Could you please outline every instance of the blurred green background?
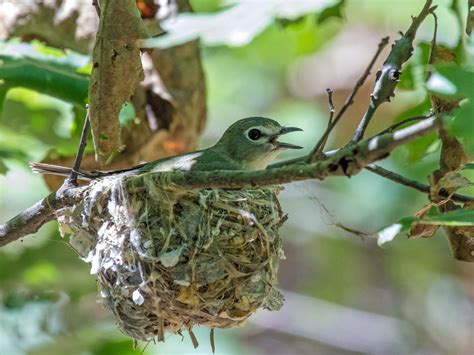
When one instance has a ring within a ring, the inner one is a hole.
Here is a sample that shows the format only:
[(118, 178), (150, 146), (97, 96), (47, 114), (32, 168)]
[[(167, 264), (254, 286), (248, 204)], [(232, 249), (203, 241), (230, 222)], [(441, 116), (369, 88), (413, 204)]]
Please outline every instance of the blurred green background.
[[(260, 311), (240, 329), (216, 331), (217, 354), (469, 354), (474, 350), (474, 266), (453, 260), (443, 232), (430, 239), (408, 240), (402, 236), (380, 249), (373, 238), (362, 239), (344, 231), (338, 224), (371, 234), (403, 217), (412, 215), (428, 201), (425, 196), (366, 172), (351, 178), (332, 178), (324, 182), (313, 181), (286, 185), (280, 201), (290, 217), (282, 229), (287, 259), (281, 263), (280, 286), (287, 300), (281, 312)], [(346, 0), (342, 6), (307, 13), (295, 20), (273, 20), (245, 44), (237, 46), (203, 40), (202, 55), (207, 80), (209, 116), (200, 145), (205, 148), (216, 141), (228, 125), (242, 117), (260, 115), (271, 117), (284, 124), (302, 127), (304, 132), (289, 139), (309, 150), (324, 129), (328, 115), (326, 88), (333, 88), (336, 108), (340, 107), (372, 56), (381, 38), (389, 34), (393, 39), (410, 24), (410, 15), (417, 14), (424, 1)], [(194, 351), (188, 336), (168, 335), (165, 343), (140, 344), (136, 350), (132, 350), (132, 342), (118, 331), (111, 316), (97, 301), (95, 280), (88, 267), (61, 238), (53, 222), (42, 228), (38, 234), (0, 249), (0, 354), (210, 354), (208, 329), (195, 329), (201, 347)], [(5, 221), (47, 194), (42, 178), (29, 172), (27, 162), (40, 160), (51, 148), (73, 151), (77, 144), (77, 129), (71, 104), (25, 89), (14, 89), (8, 93), (0, 122), (0, 150), (7, 173), (0, 176), (0, 221)], [(423, 62), (423, 45), (419, 45), (392, 104), (382, 105), (368, 133), (375, 133), (398, 119), (411, 116), (410, 110), (423, 111), (426, 91), (418, 82)], [(437, 166), (439, 146), (433, 137), (424, 137), (394, 152), (382, 165), (422, 182)], [(329, 148), (340, 146), (349, 138), (368, 103), (373, 79), (372, 75), (330, 141)], [(438, 12), (440, 23), (438, 42), (455, 47), (460, 34), (451, 0), (440, 1)], [(192, 4), (196, 12), (215, 14), (223, 4), (217, 0), (193, 0)], [(417, 37), (419, 43), (431, 40), (433, 22), (430, 17), (422, 26)]]

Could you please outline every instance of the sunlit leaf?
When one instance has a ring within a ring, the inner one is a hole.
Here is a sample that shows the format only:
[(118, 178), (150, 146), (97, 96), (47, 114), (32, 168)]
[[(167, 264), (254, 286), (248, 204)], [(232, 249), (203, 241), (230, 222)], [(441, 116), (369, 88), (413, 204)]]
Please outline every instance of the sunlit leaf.
[(4, 174), (8, 171), (8, 167), (5, 163), (6, 160), (15, 160), (23, 162), (27, 160), (27, 155), (22, 149), (10, 146), (4, 142), (3, 141), (1, 145), (0, 143), (0, 175)]
[(433, 72), (427, 83), (427, 86), (429, 90), (437, 94), (447, 96), (453, 96), (458, 93), (458, 89), (456, 85), (449, 79), (437, 72)]
[[(425, 157), (429, 153), (434, 151), (437, 146), (436, 143), (438, 140), (437, 133), (430, 133), (414, 140), (406, 144), (404, 148), (408, 150), (408, 158), (409, 162), (415, 162), (420, 160)], [(408, 118), (413, 117), (426, 115), (430, 112), (431, 106), (431, 102), (427, 94), (427, 96), (420, 103), (415, 106), (408, 109), (395, 118), (394, 122), (396, 123)]]
[(2, 159), (0, 159), (0, 175), (3, 175), (7, 173), (8, 169), (8, 168)]
[(222, 0), (190, 0), (191, 7), (192, 7), (194, 12), (214, 12), (218, 11), (221, 7), (222, 3)]
[(428, 89), (441, 96), (453, 99), (465, 99), (460, 102), (460, 107), (452, 113), (454, 118), (450, 127), (452, 133), (457, 137), (463, 140), (466, 149), (470, 154), (474, 153), (474, 85), (474, 71), (454, 64), (446, 65), (437, 65), (427, 84)]
[(93, 355), (107, 355), (111, 354), (118, 355), (139, 355), (144, 352), (140, 349), (135, 349), (130, 345), (130, 340), (126, 339), (115, 340), (112, 339), (107, 341), (101, 341), (94, 349)]
[(454, 118), (450, 127), (453, 134), (458, 137), (463, 139), (465, 146), (466, 150), (470, 153), (474, 153), (474, 95), (471, 97), (469, 102), (465, 102), (461, 107), (454, 112)]
[[(0, 42), (0, 79), (4, 88), (9, 89), (17, 87), (22, 87), (31, 89), (60, 99), (69, 102), (80, 105), (84, 105), (87, 97), (89, 80), (87, 76), (77, 73), (89, 63), (89, 57), (72, 52), (63, 53), (62, 51), (35, 43), (31, 44), (21, 43), (10, 43)], [(7, 91), (3, 88), (2, 92)]]
[[(473, 86), (474, 80), (474, 72), (454, 64), (448, 65), (437, 65), (432, 76), (435, 75), (435, 82), (433, 85), (431, 77), (427, 84), (428, 88), (436, 93), (443, 94), (448, 96), (463, 97), (472, 97), (474, 94)], [(441, 84), (437, 84), (438, 81)]]
[(445, 213), (433, 215), (429, 215), (425, 218), (420, 219), (415, 222), (417, 223), (434, 225), (447, 226), (474, 226), (474, 210), (462, 209), (458, 209)]
[(57, 281), (59, 276), (59, 271), (55, 265), (47, 261), (41, 261), (31, 266), (26, 270), (25, 270), (23, 274), (23, 278), (24, 282), (30, 285), (42, 285), (46, 283), (53, 283)]
[(323, 10), (319, 15), (317, 19), (317, 23), (320, 24), (331, 18), (343, 18), (342, 9), (345, 4), (345, 0), (339, 0), (338, 3)]
[(310, 0), (293, 2), (284, 0), (267, 0), (263, 2), (231, 1), (235, 5), (222, 11), (210, 14), (194, 13), (182, 13), (172, 20), (163, 22), (162, 27), (167, 31), (166, 35), (144, 41), (141, 47), (156, 47), (165, 48), (181, 44), (199, 38), (207, 45), (219, 45), (242, 46), (247, 44), (272, 23), (275, 18), (282, 18), (292, 20), (296, 19), (307, 13), (321, 11), (339, 2), (335, 0)]
[(402, 73), (400, 77), (400, 81), (397, 86), (397, 89), (406, 90), (414, 90), (420, 88), (424, 90), (425, 78), (426, 65), (428, 61), (429, 57), (430, 49), (430, 43), (422, 42), (415, 46), (413, 55), (409, 62), (403, 67)]
[(132, 103), (130, 102), (126, 102), (122, 107), (122, 108), (119, 114), (119, 119), (121, 126), (125, 126), (134, 121), (136, 117), (136, 114), (135, 109)]

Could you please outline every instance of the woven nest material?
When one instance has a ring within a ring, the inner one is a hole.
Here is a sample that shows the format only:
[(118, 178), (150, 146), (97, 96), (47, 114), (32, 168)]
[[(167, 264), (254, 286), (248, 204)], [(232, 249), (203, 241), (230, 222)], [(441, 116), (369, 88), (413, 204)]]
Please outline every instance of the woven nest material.
[(282, 187), (273, 187), (244, 190), (205, 189), (187, 190), (145, 178), (139, 187), (119, 178), (108, 178), (92, 183), (87, 197), (78, 205), (63, 212), (60, 222), (73, 247), (91, 266), (91, 273), (96, 274), (105, 306), (112, 311), (121, 330), (132, 338), (140, 340), (163, 339), (165, 332), (179, 333), (184, 329), (189, 330), (195, 325), (203, 325), (212, 328), (226, 328), (240, 325), (259, 308), (277, 310), (283, 305), (283, 298), (276, 288), (279, 262), (284, 256), (278, 230), (286, 218), (282, 213), (277, 196)]

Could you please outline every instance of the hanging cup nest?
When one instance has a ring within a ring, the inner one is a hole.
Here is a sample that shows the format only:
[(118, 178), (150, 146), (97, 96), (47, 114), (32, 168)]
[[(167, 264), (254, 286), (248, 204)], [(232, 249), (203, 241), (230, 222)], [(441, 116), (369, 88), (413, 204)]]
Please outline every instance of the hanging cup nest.
[(211, 328), (227, 328), (240, 325), (259, 308), (277, 310), (283, 305), (283, 297), (277, 290), (277, 272), (280, 259), (284, 258), (281, 239), (278, 230), (286, 219), (281, 210), (277, 197), (281, 187), (233, 190), (215, 189), (186, 189), (167, 183), (162, 179), (157, 184), (157, 177), (145, 176), (138, 186), (137, 179), (109, 178), (91, 182), (89, 193), (81, 203), (64, 211), (59, 219), (63, 232), (69, 235), (69, 243), (91, 266), (91, 273), (96, 274), (104, 304), (112, 311), (122, 331), (136, 340), (164, 339), (165, 332), (180, 333), (182, 329), (190, 330), (195, 325), (204, 325)]

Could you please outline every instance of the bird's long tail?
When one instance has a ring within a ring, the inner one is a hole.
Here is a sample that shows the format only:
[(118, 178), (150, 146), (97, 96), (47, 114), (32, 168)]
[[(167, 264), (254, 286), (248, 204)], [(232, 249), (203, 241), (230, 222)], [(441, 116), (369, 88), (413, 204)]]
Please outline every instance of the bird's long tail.
[[(48, 174), (62, 176), (69, 176), (72, 170), (72, 168), (65, 167), (61, 166), (48, 164), (32, 162), (30, 165), (31, 170), (35, 173), (44, 174)], [(85, 180), (91, 180), (93, 177), (88, 174), (84, 172), (78, 171), (78, 179)]]

